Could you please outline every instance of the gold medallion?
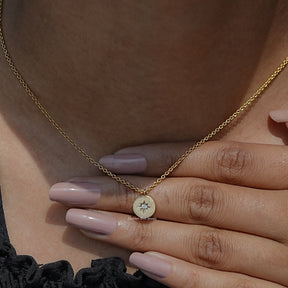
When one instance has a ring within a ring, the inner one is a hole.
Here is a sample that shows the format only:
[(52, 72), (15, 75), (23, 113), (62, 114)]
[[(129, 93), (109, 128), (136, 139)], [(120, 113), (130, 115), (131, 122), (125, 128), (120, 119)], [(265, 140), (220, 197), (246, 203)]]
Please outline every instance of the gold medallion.
[(155, 212), (155, 203), (153, 199), (149, 196), (145, 195), (140, 195), (142, 196), (137, 197), (133, 205), (133, 210), (136, 216), (137, 216), (141, 219), (146, 219), (152, 217)]

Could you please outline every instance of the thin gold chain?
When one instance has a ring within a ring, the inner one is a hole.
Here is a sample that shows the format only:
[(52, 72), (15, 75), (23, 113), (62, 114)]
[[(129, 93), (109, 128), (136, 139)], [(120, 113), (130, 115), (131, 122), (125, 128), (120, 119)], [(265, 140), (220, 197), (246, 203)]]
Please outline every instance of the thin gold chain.
[(128, 181), (118, 176), (110, 171), (94, 159), (70, 137), (66, 131), (58, 124), (40, 102), (16, 67), (9, 53), (4, 39), (2, 22), (3, 0), (0, 0), (0, 42), (4, 56), (11, 70), (16, 77), (20, 84), (33, 101), (38, 108), (51, 124), (74, 148), (77, 151), (93, 165), (108, 176), (130, 189), (143, 195), (147, 194), (173, 172), (187, 156), (201, 145), (208, 141), (228, 125), (242, 113), (257, 99), (261, 96), (264, 91), (286, 66), (288, 63), (288, 56), (264, 83), (260, 87), (248, 100), (229, 117), (222, 123), (205, 137), (192, 146), (166, 171), (149, 186), (143, 189), (137, 187)]

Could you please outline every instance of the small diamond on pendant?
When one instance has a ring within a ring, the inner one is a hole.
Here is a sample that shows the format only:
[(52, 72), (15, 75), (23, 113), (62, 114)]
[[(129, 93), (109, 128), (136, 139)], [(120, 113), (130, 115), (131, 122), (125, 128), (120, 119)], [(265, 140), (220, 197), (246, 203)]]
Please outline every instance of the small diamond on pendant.
[(145, 203), (144, 203), (141, 205), (142, 209), (147, 209), (148, 207), (149, 206)]
[(151, 207), (148, 205), (149, 204), (144, 201), (141, 203), (140, 204), (139, 208), (140, 206), (140, 210), (142, 210), (142, 212), (146, 212), (147, 209)]

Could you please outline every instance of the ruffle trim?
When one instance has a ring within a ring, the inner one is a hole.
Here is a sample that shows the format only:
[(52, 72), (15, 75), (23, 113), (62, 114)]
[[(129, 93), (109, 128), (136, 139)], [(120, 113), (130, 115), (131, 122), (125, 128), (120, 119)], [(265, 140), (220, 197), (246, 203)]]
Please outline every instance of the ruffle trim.
[(30, 256), (20, 255), (18, 256), (11, 251), (11, 243), (5, 243), (0, 250), (0, 287), (3, 288), (75, 288), (125, 288), (164, 288), (165, 286), (147, 277), (139, 270), (133, 275), (126, 273), (126, 267), (122, 259), (116, 257), (93, 260), (90, 268), (81, 269), (75, 276), (71, 264), (65, 260), (43, 265), (38, 265), (34, 258)]

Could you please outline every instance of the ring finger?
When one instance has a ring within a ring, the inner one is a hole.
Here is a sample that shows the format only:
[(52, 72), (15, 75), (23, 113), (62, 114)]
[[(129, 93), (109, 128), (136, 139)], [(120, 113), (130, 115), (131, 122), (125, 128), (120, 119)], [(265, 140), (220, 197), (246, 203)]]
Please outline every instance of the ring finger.
[(206, 226), (176, 223), (157, 220), (142, 221), (128, 215), (118, 213), (100, 212), (94, 210), (74, 209), (68, 210), (66, 218), (67, 222), (81, 229), (84, 229), (83, 233), (90, 238), (107, 242), (135, 251), (144, 251), (151, 250), (174, 256), (189, 262), (199, 265), (219, 270), (227, 270), (265, 279), (286, 285), (288, 284), (287, 273), (287, 247), (279, 243), (272, 240), (242, 233), (211, 228)]

